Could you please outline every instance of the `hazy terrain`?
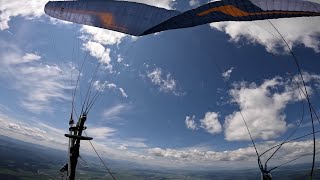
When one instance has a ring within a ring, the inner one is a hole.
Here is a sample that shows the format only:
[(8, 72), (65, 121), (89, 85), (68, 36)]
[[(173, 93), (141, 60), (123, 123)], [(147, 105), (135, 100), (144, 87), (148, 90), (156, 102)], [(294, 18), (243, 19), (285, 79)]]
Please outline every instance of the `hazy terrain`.
[[(8, 137), (0, 136), (0, 179), (6, 179), (10, 180), (21, 179), (61, 179), (59, 171), (67, 159), (66, 152), (53, 149), (16, 140)], [(257, 169), (225, 171), (182, 171), (173, 170), (149, 168), (149, 169), (143, 168), (138, 164), (116, 161), (105, 159), (110, 166), (117, 179), (128, 179), (132, 180), (139, 179), (207, 179), (223, 180), (232, 179), (242, 180), (259, 179), (259, 174)], [(99, 165), (99, 161), (94, 157), (90, 157), (86, 156), (85, 159), (89, 166), (86, 168), (79, 165), (77, 179), (112, 179), (105, 172), (102, 166)], [(300, 164), (302, 165), (289, 166), (281, 169), (283, 171), (275, 171), (273, 174), (274, 179), (279, 179), (283, 180), (288, 179), (308, 179), (309, 165)], [(317, 168), (314, 179), (320, 179), (320, 172)], [(81, 164), (85, 164), (83, 160)], [(320, 163), (316, 166), (319, 167)]]

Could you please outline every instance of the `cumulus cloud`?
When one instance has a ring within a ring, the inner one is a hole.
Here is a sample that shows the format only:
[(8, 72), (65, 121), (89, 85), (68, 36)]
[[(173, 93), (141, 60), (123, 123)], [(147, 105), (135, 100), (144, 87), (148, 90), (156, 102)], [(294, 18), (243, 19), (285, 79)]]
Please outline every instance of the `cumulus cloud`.
[(208, 133), (213, 134), (217, 134), (221, 132), (222, 131), (222, 127), (218, 119), (219, 116), (218, 113), (214, 112), (207, 112), (204, 118), (200, 120), (201, 124), (201, 127), (207, 131)]
[(152, 83), (158, 86), (160, 91), (163, 92), (167, 93), (171, 93), (178, 96), (182, 94), (177, 91), (177, 81), (172, 77), (170, 73), (166, 74), (168, 75), (163, 75), (162, 70), (161, 68), (156, 68), (152, 71), (147, 73), (147, 77), (151, 80)]
[(231, 67), (230, 69), (225, 72), (222, 73), (222, 78), (223, 76), (224, 80), (229, 80), (229, 79), (231, 76), (232, 71), (233, 73), (234, 67)]
[[(80, 30), (81, 34), (83, 34), (79, 37), (84, 41), (83, 46), (85, 50), (89, 51), (92, 56), (96, 58), (111, 72), (113, 67), (111, 63), (111, 59), (112, 60), (110, 56), (111, 50), (110, 48), (120, 44), (124, 39), (126, 37), (132, 37), (126, 35), (122, 33), (117, 32), (99, 28), (84, 25)], [(122, 58), (120, 54), (118, 54), (118, 60), (121, 60)]]
[(25, 0), (15, 1), (7, 0), (3, 0), (1, 1), (0, 12), (1, 12), (0, 17), (0, 30), (4, 30), (9, 28), (9, 22), (11, 18), (16, 16), (20, 16), (28, 18), (34, 18), (39, 17), (44, 14), (44, 5), (48, 2), (45, 0)]
[(126, 35), (122, 33), (117, 32), (99, 28), (85, 25), (84, 24), (80, 30), (80, 31), (82, 34), (81, 39), (88, 41), (92, 41), (98, 43), (102, 45), (116, 45), (120, 43)]
[(196, 117), (194, 116), (186, 116), (185, 123), (187, 128), (193, 130), (199, 130), (199, 128), (201, 128), (211, 134), (217, 134), (221, 132), (222, 131), (222, 127), (219, 121), (219, 114), (215, 112), (207, 112), (202, 120), (201, 118), (200, 120), (200, 124), (199, 126), (196, 122)]
[(106, 65), (110, 70), (112, 66), (111, 66), (110, 62), (111, 61), (110, 54), (110, 49), (108, 48), (104, 48), (101, 44), (96, 42), (89, 41), (83, 44), (85, 50), (89, 51), (91, 56), (95, 57), (95, 58), (99, 59), (100, 63), (106, 64)]
[[(214, 162), (217, 163), (221, 162), (244, 163), (247, 165), (256, 166), (256, 162), (257, 158), (255, 151), (253, 147), (246, 147), (233, 150), (219, 151), (209, 150), (193, 147), (189, 147), (191, 148), (175, 149), (151, 148), (148, 149), (148, 153), (154, 157), (169, 160), (176, 160), (170, 162), (172, 163), (177, 162), (184, 163), (188, 162), (191, 165), (197, 164), (198, 165), (209, 163), (208, 165), (210, 166), (210, 162)], [(283, 146), (275, 155), (273, 164), (277, 164), (285, 162), (311, 153), (312, 151), (313, 143), (310, 139), (305, 141), (297, 141), (288, 143)], [(257, 147), (259, 150), (259, 152), (263, 152), (272, 146), (279, 144), (281, 142), (269, 142), (264, 144), (258, 144)], [(264, 158), (269, 156), (262, 156), (262, 160), (266, 160)], [(319, 143), (319, 141), (316, 142)], [(306, 159), (303, 160), (306, 161)]]
[[(243, 120), (244, 118), (254, 139), (261, 139), (265, 140), (278, 137), (287, 130), (286, 116), (284, 110), (288, 104), (301, 100), (299, 95), (299, 91), (293, 82), (284, 79), (280, 77), (274, 77), (276, 78), (266, 80), (260, 85), (253, 83), (249, 84), (245, 82), (235, 84), (234, 89), (230, 90), (230, 94), (238, 104), (241, 111), (236, 111), (225, 117), (225, 137), (227, 141), (244, 140), (250, 140), (249, 136)], [(312, 93), (311, 88), (307, 87), (311, 95)]]
[(169, 158), (173, 158), (182, 161), (189, 161), (193, 160), (204, 161), (229, 161), (250, 160), (254, 160), (255, 156), (255, 153), (253, 148), (238, 149), (239, 150), (231, 151), (227, 151), (219, 152), (207, 150), (199, 150), (195, 148), (194, 149), (190, 148), (180, 150), (178, 149), (168, 149), (156, 148), (152, 148), (147, 151), (152, 155), (158, 157)]
[[(211, 23), (210, 27), (220, 31), (224, 32), (229, 35), (232, 42), (238, 42), (242, 39), (252, 43), (258, 43), (262, 45), (267, 45), (266, 50), (275, 53), (283, 53), (283, 51), (289, 51), (280, 36), (268, 21), (255, 21), (253, 22), (227, 22)], [(271, 21), (275, 26), (282, 34), (285, 39), (291, 47), (299, 45), (303, 45), (306, 47), (311, 48), (317, 52), (320, 52), (320, 45), (319, 38), (320, 32), (320, 28), (318, 25), (320, 22), (320, 17), (302, 17), (300, 18), (291, 18), (272, 20)]]
[(197, 126), (196, 122), (195, 121), (195, 116), (190, 117), (192, 116), (186, 116), (185, 121), (186, 127), (189, 129), (194, 130), (198, 129)]

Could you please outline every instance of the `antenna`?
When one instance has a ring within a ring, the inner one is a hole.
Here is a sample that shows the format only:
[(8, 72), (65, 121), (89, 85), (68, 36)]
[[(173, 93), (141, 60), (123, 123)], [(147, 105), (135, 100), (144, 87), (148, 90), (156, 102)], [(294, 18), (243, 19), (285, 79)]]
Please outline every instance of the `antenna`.
[(90, 140), (94, 139), (92, 137), (82, 136), (82, 132), (87, 128), (84, 125), (84, 124), (87, 118), (87, 114), (83, 113), (79, 118), (79, 119), (76, 125), (74, 127), (74, 123), (72, 113), (71, 115), (69, 123), (70, 127), (69, 130), (69, 134), (65, 134), (65, 136), (69, 138), (69, 147), (68, 149), (69, 161), (60, 171), (62, 172), (67, 171), (69, 180), (74, 180), (75, 178), (76, 167), (77, 165), (79, 155), (80, 145), (81, 140)]

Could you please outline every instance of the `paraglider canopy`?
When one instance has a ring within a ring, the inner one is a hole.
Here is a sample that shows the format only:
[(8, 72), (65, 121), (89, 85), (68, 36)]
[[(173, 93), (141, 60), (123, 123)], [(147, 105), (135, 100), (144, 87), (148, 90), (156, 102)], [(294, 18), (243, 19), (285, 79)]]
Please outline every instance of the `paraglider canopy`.
[(229, 21), (248, 21), (268, 19), (285, 18), (311, 16), (319, 16), (320, 4), (308, 1), (296, 0), (274, 0), (270, 1), (262, 0), (224, 0), (212, 2), (182, 13), (175, 10), (169, 10), (140, 3), (132, 2), (108, 0), (92, 0), (88, 1), (51, 1), (46, 4), (45, 9), (45, 13), (51, 16), (63, 20), (103, 28), (136, 36), (140, 36), (154, 33), (172, 29), (186, 28), (214, 22)]

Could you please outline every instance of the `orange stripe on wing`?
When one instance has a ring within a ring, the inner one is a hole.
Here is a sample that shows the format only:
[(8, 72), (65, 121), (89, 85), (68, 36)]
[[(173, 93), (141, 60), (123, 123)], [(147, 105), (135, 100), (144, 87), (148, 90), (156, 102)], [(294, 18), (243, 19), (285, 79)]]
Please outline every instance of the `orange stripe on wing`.
[(108, 27), (117, 29), (123, 31), (123, 32), (127, 32), (128, 30), (126, 27), (118, 26), (114, 19), (112, 13), (106, 12), (102, 12), (86, 10), (76, 9), (65, 9), (65, 7), (62, 11), (60, 7), (51, 7), (47, 9), (57, 11), (61, 11), (61, 13), (71, 13), (82, 14), (98, 16), (100, 19), (104, 28), (108, 28)]
[(242, 17), (254, 15), (258, 15), (275, 14), (283, 14), (302, 15), (320, 15), (320, 13), (312, 12), (301, 12), (283, 11), (270, 11), (256, 12), (252, 13), (246, 12), (232, 5), (227, 5), (223, 6), (212, 8), (209, 9), (197, 14), (197, 16), (204, 16), (213, 12), (221, 12), (225, 14), (230, 15), (234, 17)]

